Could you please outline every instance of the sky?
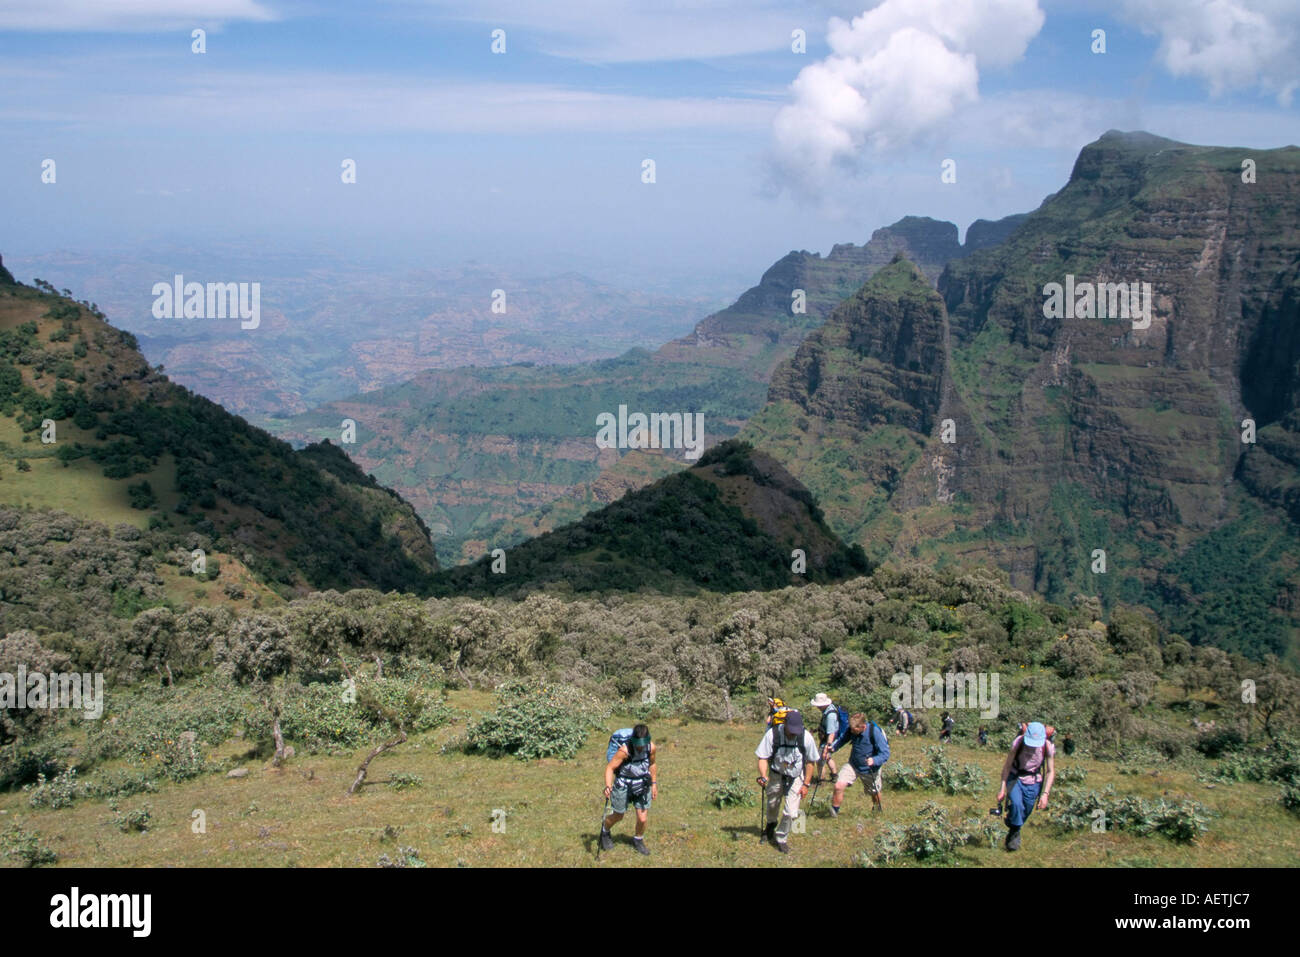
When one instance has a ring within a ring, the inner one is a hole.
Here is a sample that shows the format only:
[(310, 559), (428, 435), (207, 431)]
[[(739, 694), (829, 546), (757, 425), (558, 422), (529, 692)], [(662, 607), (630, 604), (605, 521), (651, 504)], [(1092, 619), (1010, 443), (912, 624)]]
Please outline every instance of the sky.
[[(824, 252), (910, 214), (968, 223), (1032, 209), (1065, 183), (1079, 149), (1109, 129), (1142, 129), (1183, 141), (1260, 149), (1299, 143), (1300, 5), (1292, 0), (886, 0), (876, 3), (748, 0), (368, 0), (0, 0), (0, 256), (236, 244), (250, 253), (318, 252), (365, 262), (442, 266), (474, 260), (540, 272), (578, 271), (602, 280), (683, 293), (738, 293), (791, 248)], [(343, 161), (355, 161), (356, 183), (343, 183)], [(956, 182), (943, 182), (943, 161), (953, 160)], [(504, 52), (493, 52), (494, 31), (504, 31)], [(654, 160), (654, 182), (643, 182), (645, 160)], [(195, 52), (194, 30), (204, 30), (204, 52)], [(51, 159), (55, 182), (42, 182)]]

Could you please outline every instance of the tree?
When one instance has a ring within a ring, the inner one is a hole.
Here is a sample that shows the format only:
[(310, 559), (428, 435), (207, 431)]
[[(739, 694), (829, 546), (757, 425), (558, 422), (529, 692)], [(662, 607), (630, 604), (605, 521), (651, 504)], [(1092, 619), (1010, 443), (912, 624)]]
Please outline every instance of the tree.
[(283, 620), (259, 614), (238, 621), (230, 632), (219, 635), (213, 645), (214, 659), (221, 670), (238, 683), (250, 688), (262, 700), (272, 719), (272, 736), (276, 747), (272, 766), (279, 767), (285, 758), (285, 746), (280, 724), (283, 702), (280, 691), (275, 684), (276, 679), (288, 675), (293, 667), (294, 659), (289, 629)]

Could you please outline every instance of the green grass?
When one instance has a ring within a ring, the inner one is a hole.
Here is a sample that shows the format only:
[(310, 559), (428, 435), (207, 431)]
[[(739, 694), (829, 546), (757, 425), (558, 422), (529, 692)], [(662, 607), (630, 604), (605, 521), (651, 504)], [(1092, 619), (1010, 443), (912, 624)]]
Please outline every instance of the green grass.
[[(577, 759), (524, 762), (440, 752), (440, 745), (463, 731), (463, 720), (421, 737), (375, 760), (366, 784), (354, 798), (344, 795), (364, 751), (348, 757), (298, 757), (276, 772), (262, 758), (244, 761), (251, 773), (240, 780), (213, 774), (182, 785), (164, 784), (157, 793), (121, 799), (123, 810), (150, 802), (154, 821), (147, 834), (118, 832), (106, 802), (82, 800), (63, 810), (31, 810), (24, 794), (0, 795), (0, 821), (20, 820), (59, 853), (59, 865), (130, 867), (195, 866), (374, 866), (382, 853), (394, 857), (398, 846), (414, 846), (429, 865), (595, 867), (593, 839), (602, 807), (604, 737), (589, 737)], [(647, 841), (653, 856), (643, 860), (629, 848), (629, 818), (615, 829), (616, 848), (601, 855), (600, 867), (767, 867), (842, 866), (868, 846), (884, 820), (907, 823), (924, 802), (935, 799), (958, 818), (986, 814), (995, 796), (951, 797), (929, 791), (885, 792), (886, 813), (874, 817), (861, 790), (848, 793), (839, 819), (828, 818), (824, 785), (803, 834), (793, 834), (788, 858), (757, 842), (758, 806), (716, 809), (708, 804), (708, 782), (738, 770), (747, 780), (757, 774), (753, 754), (762, 726), (658, 721), (650, 725), (659, 750), (660, 795), (651, 810)], [(1037, 810), (1026, 827), (1023, 849), (1012, 856), (999, 849), (969, 848), (958, 854), (963, 866), (1115, 867), (1140, 860), (1152, 866), (1295, 866), (1300, 860), (1300, 821), (1277, 805), (1277, 787), (1242, 783), (1208, 789), (1187, 771), (1120, 776), (1115, 765), (1061, 757), (1061, 764), (1088, 767), (1087, 788), (1115, 787), (1150, 799), (1191, 797), (1218, 812), (1201, 844), (1182, 847), (1163, 838), (1081, 832), (1057, 835), (1049, 814)], [(949, 745), (953, 760), (977, 763), (993, 778), (1000, 768), (1001, 752)], [(892, 740), (893, 763), (918, 764), (933, 735)], [(451, 694), (450, 704), (477, 712), (491, 706), (490, 694), (464, 691)], [(420, 775), (423, 787), (399, 791), (385, 783), (400, 773)], [(191, 813), (198, 808), (206, 814), (207, 834), (193, 834)], [(506, 810), (504, 834), (492, 831), (493, 810)], [(247, 746), (233, 741), (217, 753), (235, 757)], [(611, 719), (611, 728), (632, 723), (625, 715)]]
[[(122, 479), (104, 478), (102, 466), (87, 457), (73, 461), (65, 467), (52, 453), (57, 446), (40, 445), (38, 433), (28, 444), (22, 441), (23, 434), (15, 418), (0, 416), (0, 474), (0, 503), (35, 508), (54, 508), (109, 525), (124, 523), (143, 529), (154, 511), (168, 512), (175, 504), (175, 466), (171, 455), (164, 455), (152, 471)], [(160, 502), (152, 510), (142, 510), (131, 508), (127, 487), (148, 480)], [(69, 422), (58, 424), (60, 444), (86, 440), (90, 434), (78, 429)], [(26, 458), (32, 470), (23, 473), (15, 467), (16, 458)]]

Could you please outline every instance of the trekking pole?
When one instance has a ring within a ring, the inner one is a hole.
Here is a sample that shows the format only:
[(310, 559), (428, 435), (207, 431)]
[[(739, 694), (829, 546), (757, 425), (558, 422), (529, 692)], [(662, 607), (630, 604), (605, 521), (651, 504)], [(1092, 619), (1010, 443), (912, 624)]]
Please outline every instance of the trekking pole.
[(823, 769), (827, 760), (824, 759), (818, 762), (818, 766), (817, 779), (815, 783), (809, 805), (810, 810), (815, 807), (817, 793), (821, 783), (823, 774)]
[(610, 798), (608, 794), (605, 797), (605, 801), (601, 816), (597, 838), (596, 861), (599, 861), (601, 850), (601, 837), (604, 832)]

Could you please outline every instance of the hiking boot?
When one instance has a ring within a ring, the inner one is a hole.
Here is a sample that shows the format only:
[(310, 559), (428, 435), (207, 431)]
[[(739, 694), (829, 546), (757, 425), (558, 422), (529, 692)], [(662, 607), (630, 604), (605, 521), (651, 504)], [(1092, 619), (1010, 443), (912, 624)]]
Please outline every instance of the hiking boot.
[(789, 850), (788, 843), (786, 842), (775, 842), (776, 849), (783, 854), (788, 854)]
[(643, 855), (649, 856), (650, 852), (644, 843), (643, 839), (639, 838), (634, 838), (633, 843), (634, 849), (639, 853)]
[(777, 825), (774, 823), (770, 823), (766, 825), (764, 835), (766, 840), (770, 842), (775, 842), (775, 834)]
[(841, 809), (833, 804), (829, 806), (830, 813), (833, 818), (838, 816)]
[(1021, 844), (1021, 829), (1018, 827), (1014, 827), (1009, 830), (1006, 840), (1005, 846), (1008, 851), (1013, 852), (1019, 849)]
[(607, 851), (611, 850), (615, 847), (610, 832), (606, 829), (602, 829), (599, 840), (601, 849)]

